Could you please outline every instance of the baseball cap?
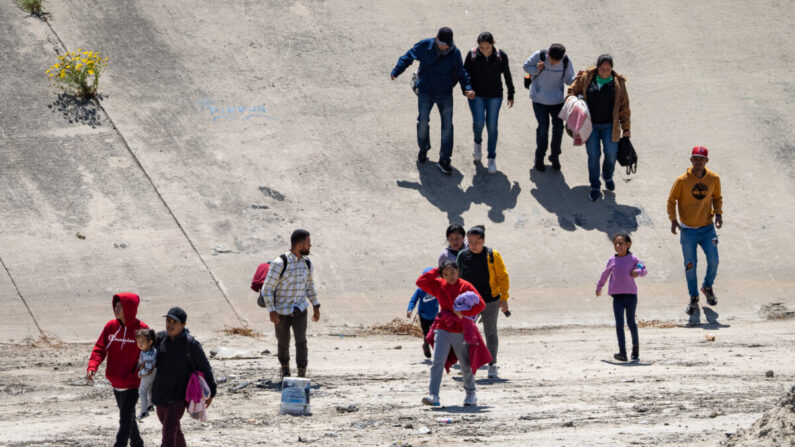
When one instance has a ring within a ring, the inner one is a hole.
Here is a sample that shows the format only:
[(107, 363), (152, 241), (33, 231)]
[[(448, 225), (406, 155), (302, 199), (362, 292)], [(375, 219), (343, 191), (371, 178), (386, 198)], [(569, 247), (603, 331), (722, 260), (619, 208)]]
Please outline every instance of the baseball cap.
[(701, 157), (708, 157), (708, 149), (705, 147), (701, 146), (697, 146), (692, 148), (692, 156)]
[(443, 27), (438, 30), (437, 36), (439, 41), (449, 46), (453, 46), (453, 30), (448, 27)]
[(172, 307), (164, 317), (167, 317), (185, 324), (187, 318), (187, 314), (182, 308), (178, 307)]

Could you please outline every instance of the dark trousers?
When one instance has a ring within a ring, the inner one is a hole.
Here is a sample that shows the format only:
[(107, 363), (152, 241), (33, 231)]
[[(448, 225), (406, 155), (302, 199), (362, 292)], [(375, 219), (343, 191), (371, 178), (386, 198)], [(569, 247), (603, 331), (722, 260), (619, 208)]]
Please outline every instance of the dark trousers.
[(297, 368), (307, 368), (308, 354), (306, 334), (307, 326), (307, 317), (308, 313), (306, 309), (303, 312), (295, 312), (290, 315), (279, 315), (279, 323), (275, 325), (275, 330), (278, 343), (278, 351), (277, 356), (281, 365), (289, 365), (290, 355), (289, 357), (290, 331), (291, 326), (295, 338), (296, 356)]
[(435, 320), (430, 320), (420, 317), (420, 323), (422, 330), (423, 336), (423, 340), (424, 344), (427, 344), (426, 338), (429, 331), (434, 321)]
[(182, 400), (178, 400), (170, 404), (163, 406), (156, 406), (157, 415), (162, 425), (162, 436), (161, 447), (186, 447), (185, 439), (181, 429), (180, 421), (186, 409), (186, 402)]
[(536, 132), (536, 142), (535, 161), (542, 162), (547, 150), (549, 128), (550, 116), (552, 121), (552, 136), (550, 160), (557, 160), (561, 152), (561, 146), (563, 131), (563, 121), (558, 116), (564, 104), (548, 105), (533, 102), (533, 109), (538, 125)]
[(616, 324), (616, 330), (620, 352), (626, 352), (624, 328), (624, 314), (626, 311), (626, 323), (630, 331), (632, 340), (633, 346), (639, 345), (637, 326), (635, 320), (635, 313), (637, 305), (637, 294), (617, 294), (613, 295), (613, 307)]
[(118, 391), (114, 390), (114, 394), (119, 411), (119, 426), (114, 447), (128, 447), (128, 441), (130, 446), (135, 447), (143, 446), (144, 444), (139, 432), (135, 416), (136, 405), (138, 400), (138, 388), (133, 389), (128, 389), (124, 391)]

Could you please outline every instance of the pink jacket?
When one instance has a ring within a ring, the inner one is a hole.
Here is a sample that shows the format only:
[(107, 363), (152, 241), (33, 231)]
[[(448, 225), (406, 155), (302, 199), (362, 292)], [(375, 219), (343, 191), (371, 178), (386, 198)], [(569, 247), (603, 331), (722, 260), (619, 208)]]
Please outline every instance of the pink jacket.
[(574, 96), (569, 96), (557, 117), (566, 121), (566, 127), (572, 132), (574, 139), (574, 145), (577, 146), (583, 145), (590, 135), (592, 131), (592, 126), (589, 109), (585, 101)]
[(186, 390), (186, 402), (188, 402), (187, 410), (193, 419), (198, 419), (202, 422), (207, 422), (205, 400), (210, 397), (211, 391), (204, 378), (203, 374), (199, 371), (195, 371), (190, 377)]

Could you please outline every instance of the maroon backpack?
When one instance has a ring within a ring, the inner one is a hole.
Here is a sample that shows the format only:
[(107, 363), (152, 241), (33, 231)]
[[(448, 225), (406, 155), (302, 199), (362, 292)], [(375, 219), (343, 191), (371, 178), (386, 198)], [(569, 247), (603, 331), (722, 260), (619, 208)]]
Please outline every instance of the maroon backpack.
[[(255, 292), (259, 293), (261, 290), (268, 273), (272, 261), (268, 261), (259, 265), (252, 279), (251, 285), (251, 289)], [(283, 264), (282, 270), (280, 274), (280, 279), (284, 274), (287, 263), (287, 258), (285, 254), (279, 255), (282, 260)]]

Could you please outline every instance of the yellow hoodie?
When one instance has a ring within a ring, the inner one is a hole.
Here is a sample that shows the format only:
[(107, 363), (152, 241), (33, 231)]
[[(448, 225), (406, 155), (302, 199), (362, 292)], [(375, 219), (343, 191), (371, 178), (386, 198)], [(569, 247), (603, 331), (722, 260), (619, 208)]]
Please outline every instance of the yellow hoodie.
[(690, 167), (687, 172), (676, 179), (671, 189), (667, 203), (667, 212), (671, 221), (677, 220), (677, 207), (680, 222), (688, 227), (697, 228), (712, 224), (715, 214), (722, 214), (722, 202), (720, 178), (717, 174), (705, 168), (705, 174), (701, 179), (694, 175)]

